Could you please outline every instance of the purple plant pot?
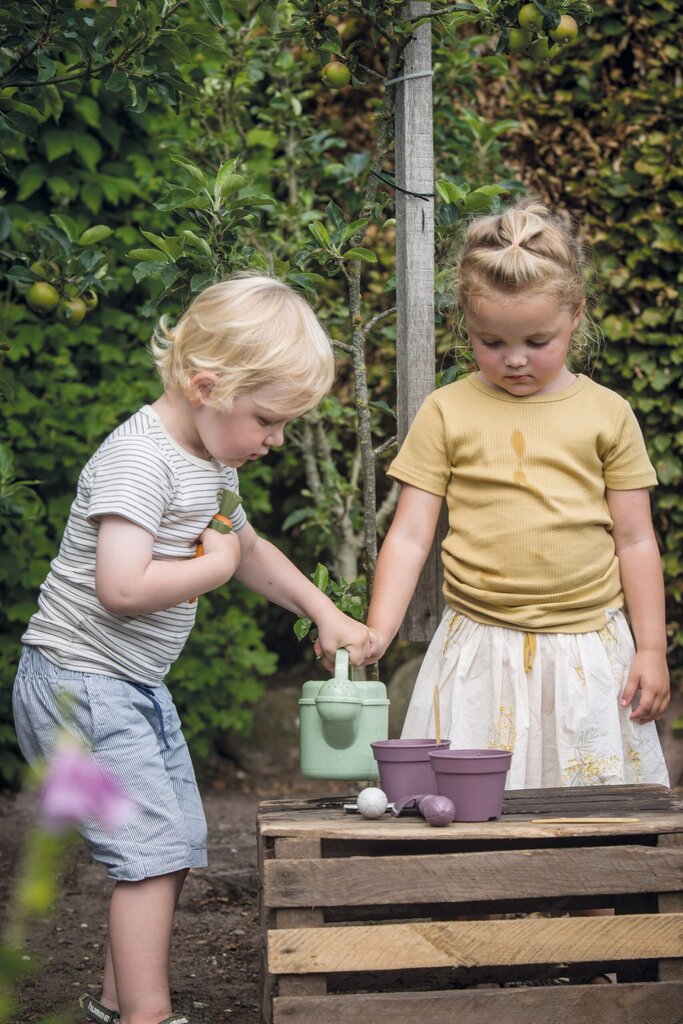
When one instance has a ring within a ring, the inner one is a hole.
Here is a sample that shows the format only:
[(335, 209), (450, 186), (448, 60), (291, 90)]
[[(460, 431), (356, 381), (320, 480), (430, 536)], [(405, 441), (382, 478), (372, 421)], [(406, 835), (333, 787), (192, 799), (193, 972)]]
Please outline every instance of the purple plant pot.
[(455, 805), (455, 821), (484, 821), (501, 817), (506, 775), (511, 763), (512, 753), (508, 751), (485, 749), (448, 749), (430, 751), (428, 755), (434, 772), (438, 794), (448, 797)]
[(429, 758), (430, 751), (448, 747), (450, 741), (446, 739), (440, 741), (438, 747), (435, 739), (415, 739), (407, 738), (376, 741), (371, 743), (374, 756), (378, 764), (381, 787), (391, 803), (409, 795), (437, 793), (436, 782)]

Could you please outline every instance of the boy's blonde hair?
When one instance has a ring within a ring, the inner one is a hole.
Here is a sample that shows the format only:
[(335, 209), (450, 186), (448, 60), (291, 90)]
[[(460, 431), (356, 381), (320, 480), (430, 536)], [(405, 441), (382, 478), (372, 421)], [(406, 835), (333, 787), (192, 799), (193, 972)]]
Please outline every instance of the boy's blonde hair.
[[(473, 298), (499, 293), (537, 295), (541, 293), (551, 295), (562, 309), (574, 314), (587, 299), (589, 263), (586, 250), (571, 222), (551, 213), (544, 204), (533, 198), (527, 198), (499, 214), (477, 218), (470, 223), (457, 259), (455, 271), (457, 303), (462, 319), (470, 309)], [(600, 332), (585, 309), (572, 338), (569, 355), (588, 355), (592, 348), (599, 348)]]
[(272, 412), (290, 420), (313, 408), (329, 390), (334, 378), (334, 358), (329, 338), (306, 301), (282, 281), (262, 275), (240, 273), (207, 288), (196, 297), (174, 328), (162, 317), (150, 345), (164, 388), (187, 395), (190, 382), (197, 372), (209, 371), (217, 375), (218, 381), (212, 392), (212, 403), (230, 412), (235, 398), (267, 385), (275, 386), (276, 400), (268, 402)]

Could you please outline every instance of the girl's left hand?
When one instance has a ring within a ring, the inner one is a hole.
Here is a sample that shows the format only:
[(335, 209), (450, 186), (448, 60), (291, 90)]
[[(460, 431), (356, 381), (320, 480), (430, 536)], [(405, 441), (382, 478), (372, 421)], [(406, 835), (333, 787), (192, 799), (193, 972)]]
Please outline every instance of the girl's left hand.
[(668, 706), (670, 693), (669, 675), (665, 653), (659, 650), (644, 650), (636, 652), (621, 699), (622, 706), (630, 705), (640, 690), (640, 700), (631, 712), (630, 718), (642, 724), (653, 721), (661, 717)]
[(321, 616), (316, 623), (319, 634), (314, 646), (317, 656), (321, 658), (323, 665), (329, 670), (333, 670), (336, 651), (341, 648), (348, 649), (350, 664), (356, 666), (363, 665), (370, 651), (371, 642), (367, 626), (351, 618), (332, 606), (328, 615)]

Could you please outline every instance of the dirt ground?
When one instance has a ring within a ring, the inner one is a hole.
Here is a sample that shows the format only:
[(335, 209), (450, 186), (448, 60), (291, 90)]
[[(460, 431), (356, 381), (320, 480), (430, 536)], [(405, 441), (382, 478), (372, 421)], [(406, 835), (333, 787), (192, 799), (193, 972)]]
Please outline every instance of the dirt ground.
[[(176, 918), (171, 970), (173, 1005), (178, 1010), (193, 1011), (206, 1024), (257, 1024), (259, 1017), (259, 940), (255, 824), (258, 801), (264, 799), (296, 795), (319, 796), (333, 792), (345, 792), (343, 784), (307, 782), (292, 768), (283, 774), (246, 772), (225, 761), (217, 777), (201, 786), (209, 828), (209, 868), (191, 872), (184, 889)], [(30, 1024), (51, 1012), (63, 1011), (65, 1024), (86, 1021), (77, 1004), (77, 996), (84, 991), (99, 996), (110, 884), (101, 866), (92, 862), (81, 843), (69, 855), (58, 907), (50, 919), (32, 922), (26, 953), (35, 963), (35, 971), (18, 986), (19, 1008), (9, 1024)], [(24, 794), (0, 793), (0, 908), (6, 908), (9, 889), (18, 865), (22, 843), (33, 814), (32, 801)]]

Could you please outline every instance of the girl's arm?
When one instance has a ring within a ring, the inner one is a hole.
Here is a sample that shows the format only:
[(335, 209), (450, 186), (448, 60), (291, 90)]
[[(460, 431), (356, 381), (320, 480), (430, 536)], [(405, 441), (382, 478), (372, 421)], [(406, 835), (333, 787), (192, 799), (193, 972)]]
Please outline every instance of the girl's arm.
[(368, 617), (368, 625), (373, 645), (371, 656), (373, 662), (382, 656), (398, 631), (407, 609), (433, 542), (443, 498), (410, 485), (403, 484), (392, 524), (382, 545), (378, 561)]
[(662, 715), (669, 703), (669, 676), (666, 660), (667, 639), (666, 634), (664, 587), (660, 555), (651, 519), (649, 490), (645, 489), (627, 490), (607, 489), (606, 496), (613, 523), (613, 533), (628, 614), (636, 645), (636, 654), (622, 697), (622, 705), (629, 705), (640, 689), (640, 701), (631, 714), (631, 718), (643, 723), (657, 719)]
[(233, 576), (240, 560), (240, 547), (236, 533), (222, 534), (207, 528), (200, 537), (204, 550), (203, 557), (168, 560), (153, 559), (153, 537), (147, 530), (118, 515), (104, 515), (100, 520), (96, 557), (96, 594), (102, 605), (112, 614), (124, 616), (139, 616), (170, 608), (222, 585)]
[(325, 663), (329, 667), (334, 663), (336, 651), (340, 648), (347, 648), (352, 665), (364, 664), (370, 652), (367, 626), (343, 614), (326, 595), (320, 590), (274, 545), (258, 535), (250, 524), (246, 524), (238, 533), (242, 552), (240, 564), (235, 577), (252, 590), (293, 613), (312, 619), (318, 625), (319, 647), (322, 651)]

